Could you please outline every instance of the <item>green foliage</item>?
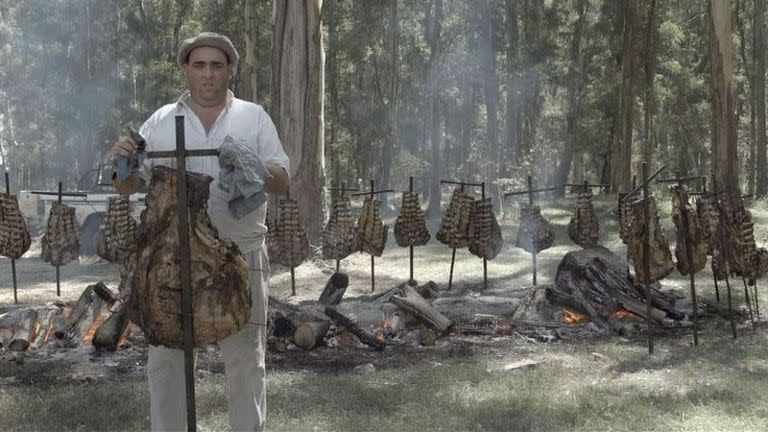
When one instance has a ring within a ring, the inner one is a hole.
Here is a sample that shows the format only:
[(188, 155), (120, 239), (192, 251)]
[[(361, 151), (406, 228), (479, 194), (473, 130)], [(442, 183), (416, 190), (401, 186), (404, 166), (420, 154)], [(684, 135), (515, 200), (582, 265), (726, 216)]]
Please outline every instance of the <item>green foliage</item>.
[[(443, 0), (440, 53), (433, 61), (429, 41), (435, 20), (435, 1), (397, 0), (397, 61), (393, 62), (394, 27), (391, 16), (392, 0), (325, 0), (322, 12), (325, 53), (325, 143), (331, 178), (381, 178), (381, 170), (390, 169), (393, 178), (414, 169), (413, 160), (432, 165), (432, 145), (427, 127), (429, 70), (436, 69), (439, 104), (441, 176), (476, 179), (498, 166), (500, 177), (523, 177), (532, 172), (544, 182), (561, 171), (578, 172), (594, 180), (604, 177), (611, 149), (621, 132), (619, 105), (624, 21), (621, 1), (587, 0), (580, 39), (575, 41), (580, 1), (523, 2)], [(0, 156), (10, 167), (16, 183), (29, 187), (46, 187), (63, 178), (70, 186), (79, 175), (99, 163), (124, 123), (140, 123), (156, 108), (175, 99), (185, 88), (173, 55), (179, 40), (205, 29), (227, 33), (244, 55), (244, 0), (0, 0)], [(692, 173), (710, 174), (711, 143), (709, 32), (706, 2), (656, 1), (656, 44), (646, 54), (645, 41), (651, 0), (637, 2), (634, 117), (636, 161), (649, 138), (644, 130), (645, 60), (654, 55), (655, 164), (688, 168)], [(733, 39), (736, 65), (739, 153), (745, 166), (750, 153), (749, 109), (752, 30), (752, 1), (732, 1), (735, 17)], [(269, 109), (271, 46), (271, 1), (256, 1), (255, 6), (257, 100)], [(497, 130), (489, 131), (485, 86), (493, 71), (498, 78)], [(493, 131), (499, 137), (500, 157), (488, 152)], [(393, 152), (391, 168), (381, 163), (387, 150)], [(564, 162), (560, 156), (567, 150), (574, 152), (573, 162)], [(487, 55), (495, 56), (496, 70), (488, 71)], [(569, 132), (568, 116), (574, 115), (574, 132)], [(239, 92), (241, 68), (232, 89)], [(398, 75), (394, 92), (392, 85), (393, 73)]]

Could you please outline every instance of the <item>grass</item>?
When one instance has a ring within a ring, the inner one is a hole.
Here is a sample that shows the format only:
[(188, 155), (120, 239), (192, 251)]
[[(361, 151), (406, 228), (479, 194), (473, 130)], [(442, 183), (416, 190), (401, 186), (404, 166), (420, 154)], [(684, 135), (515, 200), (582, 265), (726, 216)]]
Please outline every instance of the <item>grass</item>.
[[(493, 349), (471, 348), (459, 355), (438, 356), (406, 367), (385, 368), (363, 375), (346, 370), (306, 370), (286, 368), (270, 370), (268, 389), (268, 429), (282, 431), (417, 431), (433, 430), (490, 431), (504, 430), (527, 431), (717, 431), (768, 430), (768, 396), (764, 390), (768, 376), (766, 341), (761, 331), (732, 342), (725, 331), (705, 335), (706, 342), (696, 350), (675, 339), (660, 339), (655, 355), (649, 356), (641, 342), (612, 338), (583, 343), (525, 344), (511, 340), (500, 341)], [(147, 430), (148, 396), (142, 376), (92, 384), (36, 386), (14, 385), (0, 387), (0, 431), (46, 430), (55, 431)], [(227, 430), (226, 391), (221, 373), (199, 377), (197, 386), (199, 429), (205, 431)], [(520, 358), (530, 358), (541, 362), (533, 368), (503, 371), (503, 365)]]
[[(649, 355), (643, 338), (610, 337), (536, 344), (516, 337), (442, 340), (434, 347), (403, 352), (390, 349), (377, 355), (377, 371), (367, 374), (354, 373), (351, 368), (370, 359), (352, 348), (346, 362), (334, 362), (334, 353), (344, 348), (325, 348), (308, 353), (268, 354), (268, 430), (279, 431), (749, 431), (768, 430), (768, 334), (763, 326), (754, 331), (742, 324), (737, 341), (731, 339), (728, 324), (719, 318), (701, 319), (700, 347), (693, 348), (690, 335), (658, 338), (654, 355)], [(67, 431), (148, 430), (148, 391), (143, 373), (133, 371), (112, 379), (82, 383), (69, 381), (27, 382), (0, 385), (0, 431)], [(529, 255), (514, 247), (516, 222), (511, 218), (502, 221), (506, 243), (500, 256), (488, 265), (490, 293), (508, 290), (523, 293), (530, 282)], [(221, 366), (200, 373), (197, 383), (199, 431), (228, 430), (226, 385)], [(566, 235), (569, 201), (554, 201), (543, 211), (557, 229), (557, 243), (539, 256), (540, 283), (550, 283), (562, 254), (575, 248)], [(417, 279), (446, 283), (451, 250), (434, 241), (416, 251)], [(408, 278), (407, 251), (390, 245), (376, 264), (377, 292)], [(296, 268), (298, 295), (293, 301), (316, 300), (334, 262), (315, 261)], [(115, 284), (116, 270), (107, 264), (73, 265), (62, 268), (70, 278), (63, 297), (71, 300), (97, 276)], [(51, 301), (51, 286), (33, 258), (24, 258), (21, 265), (30, 281), (21, 293), (24, 302)], [(457, 252), (454, 282), (457, 290), (478, 289), (482, 283), (481, 261), (463, 250)], [(370, 293), (370, 257), (356, 254), (341, 263), (350, 273), (351, 285), (345, 297), (361, 296)], [(601, 243), (621, 252), (624, 246), (616, 242), (615, 222), (605, 213), (613, 201), (597, 202), (601, 225)], [(768, 222), (768, 204), (759, 201), (753, 208), (758, 246), (762, 246)], [(291, 290), (288, 272), (275, 268), (271, 289), (274, 296), (287, 297)], [(715, 295), (709, 270), (697, 274), (699, 298), (710, 301)], [(662, 285), (688, 292), (687, 279), (674, 273)], [(503, 366), (523, 358), (540, 362), (534, 367), (505, 371)], [(674, 240), (668, 206), (660, 208), (668, 239)], [(0, 262), (0, 285), (7, 286), (6, 262)], [(736, 289), (735, 305), (743, 305), (743, 289)], [(8, 290), (1, 290), (0, 304), (9, 304)], [(761, 299), (768, 298), (761, 287)]]

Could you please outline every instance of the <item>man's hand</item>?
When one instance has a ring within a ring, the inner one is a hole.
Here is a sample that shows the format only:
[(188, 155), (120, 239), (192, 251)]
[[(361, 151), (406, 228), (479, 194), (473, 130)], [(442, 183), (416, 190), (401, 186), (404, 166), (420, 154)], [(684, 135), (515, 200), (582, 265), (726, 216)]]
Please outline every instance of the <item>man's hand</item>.
[(138, 148), (138, 144), (132, 137), (128, 136), (121, 136), (116, 143), (114, 143), (108, 155), (108, 161), (112, 164), (117, 156), (130, 157), (135, 154)]
[(270, 194), (274, 194), (279, 195), (285, 193), (288, 187), (289, 177), (284, 168), (280, 166), (271, 164), (266, 164), (267, 170), (271, 176), (265, 180), (264, 191)]
[[(114, 165), (114, 162), (117, 157), (124, 157), (129, 158), (135, 154), (139, 146), (135, 139), (130, 136), (121, 136), (116, 143), (114, 143), (108, 154), (107, 158), (109, 163)], [(143, 179), (136, 173), (134, 173), (124, 180), (118, 179), (116, 175), (112, 177), (113, 185), (120, 195), (129, 195), (138, 191), (143, 185)]]

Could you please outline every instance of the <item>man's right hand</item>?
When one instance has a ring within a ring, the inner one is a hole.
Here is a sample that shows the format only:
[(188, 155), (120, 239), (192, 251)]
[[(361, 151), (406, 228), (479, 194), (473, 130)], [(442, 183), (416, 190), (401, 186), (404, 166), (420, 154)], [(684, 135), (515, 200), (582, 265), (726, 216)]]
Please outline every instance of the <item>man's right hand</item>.
[(109, 162), (112, 164), (117, 156), (130, 157), (135, 154), (138, 148), (138, 144), (132, 137), (128, 136), (121, 136), (116, 143), (114, 143), (108, 155)]
[[(137, 152), (138, 144), (135, 139), (130, 136), (121, 136), (113, 145), (108, 154), (108, 160), (110, 164), (114, 164), (117, 157), (131, 157)], [(120, 195), (129, 195), (140, 190), (144, 183), (140, 176), (136, 173), (132, 173), (129, 177), (123, 180), (118, 179), (116, 175), (113, 178), (113, 185)]]

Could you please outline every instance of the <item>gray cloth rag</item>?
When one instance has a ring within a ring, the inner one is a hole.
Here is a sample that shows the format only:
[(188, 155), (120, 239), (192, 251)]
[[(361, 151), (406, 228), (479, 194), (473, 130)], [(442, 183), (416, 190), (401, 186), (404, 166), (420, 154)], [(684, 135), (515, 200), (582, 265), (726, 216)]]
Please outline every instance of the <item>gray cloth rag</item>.
[(223, 143), (219, 148), (219, 159), (220, 171), (218, 184), (221, 189), (229, 193), (228, 205), (230, 212), (235, 219), (239, 219), (257, 209), (266, 202), (266, 195), (263, 189), (265, 181), (270, 177), (266, 167), (262, 162), (255, 151), (244, 141), (236, 141), (230, 136), (226, 136)]
[(113, 164), (116, 175), (120, 180), (124, 180), (137, 171), (142, 164), (146, 156), (146, 152), (141, 148), (130, 157), (120, 156), (115, 157)]

